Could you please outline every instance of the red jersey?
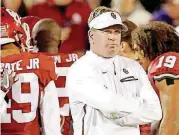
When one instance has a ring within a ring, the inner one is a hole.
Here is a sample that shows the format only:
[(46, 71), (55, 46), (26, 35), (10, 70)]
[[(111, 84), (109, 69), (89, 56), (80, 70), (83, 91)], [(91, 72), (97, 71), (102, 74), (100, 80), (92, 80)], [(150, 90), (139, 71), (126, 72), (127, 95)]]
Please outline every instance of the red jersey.
[(56, 79), (55, 83), (57, 90), (59, 100), (60, 110), (61, 122), (61, 126), (62, 134), (65, 135), (71, 135), (73, 134), (72, 123), (72, 118), (70, 112), (69, 101), (68, 96), (68, 92), (65, 87), (66, 83), (66, 78), (68, 70), (68, 68), (81, 56), (79, 55), (74, 53), (70, 54), (58, 53), (60, 54), (46, 54), (53, 57), (56, 64), (56, 72), (58, 76), (57, 81)]
[(165, 53), (159, 56), (151, 62), (151, 63), (148, 69), (148, 75), (151, 82), (154, 88), (159, 95), (159, 92), (155, 86), (154, 81), (153, 82), (154, 78), (156, 80), (160, 80), (164, 79), (168, 77), (173, 78), (177, 78), (177, 77), (179, 74), (179, 53), (171, 52), (167, 52), (169, 53)]
[[(171, 74), (175, 74), (173, 75), (179, 74), (179, 53), (169, 52), (170, 53), (165, 53), (159, 56), (150, 63), (148, 70), (148, 76), (151, 83), (153, 87), (158, 95), (159, 97), (159, 91), (156, 87), (154, 81), (154, 79), (165, 79), (163, 78), (171, 75)], [(140, 126), (141, 134), (142, 135), (150, 135), (150, 124), (146, 124), (148, 125), (144, 125)]]
[[(50, 135), (60, 135), (60, 128), (59, 119), (56, 114), (59, 114), (59, 108), (57, 95), (55, 85), (53, 80), (56, 79), (55, 68), (54, 64), (53, 59), (39, 53), (34, 54), (25, 52), (20, 54), (7, 56), (1, 59), (1, 68), (6, 68), (15, 71), (18, 77), (18, 81), (13, 84), (11, 89), (8, 93), (9, 102), (7, 108), (5, 112), (1, 118), (1, 131), (2, 135), (40, 135), (40, 129), (39, 118), (41, 118), (41, 122), (43, 126), (42, 130), (43, 134)], [(50, 118), (49, 115), (53, 115)], [(39, 112), (40, 109), (40, 114)]]

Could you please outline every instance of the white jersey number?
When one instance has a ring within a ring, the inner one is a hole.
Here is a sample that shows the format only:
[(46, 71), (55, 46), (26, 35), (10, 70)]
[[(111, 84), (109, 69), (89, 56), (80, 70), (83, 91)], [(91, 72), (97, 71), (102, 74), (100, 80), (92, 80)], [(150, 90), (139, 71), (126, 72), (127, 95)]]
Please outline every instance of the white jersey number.
[[(56, 72), (58, 76), (58, 77), (63, 76), (65, 76), (66, 77), (68, 72), (68, 68), (70, 67), (57, 67)], [(62, 107), (60, 107), (60, 115), (65, 116), (69, 116), (70, 109), (69, 104), (68, 102), (68, 104), (64, 104), (64, 106)], [(68, 99), (69, 95), (68, 97), (68, 92), (66, 88), (64, 87), (62, 88), (57, 88), (58, 97), (60, 98), (61, 97), (67, 97)]]
[[(32, 121), (36, 118), (36, 112), (38, 104), (39, 88), (38, 80), (38, 76), (36, 74), (32, 73), (21, 73), (17, 75), (19, 79), (12, 87), (12, 100), (10, 100), (9, 99), (9, 103), (7, 107), (6, 112), (2, 117), (2, 123), (11, 123), (11, 119), (15, 120), (18, 123), (26, 123)], [(12, 107), (12, 101), (13, 100), (19, 104), (18, 105), (19, 108), (23, 106), (23, 104), (31, 103), (30, 104), (30, 111), (28, 112), (23, 112), (23, 111), (19, 109), (20, 110), (12, 110), (12, 114), (8, 113), (7, 110), (7, 109)], [(29, 91), (31, 92), (27, 93), (23, 92), (22, 85), (25, 84), (29, 84)]]
[[(158, 64), (156, 68), (161, 68), (162, 66), (170, 68), (173, 68), (175, 64), (177, 58), (174, 56), (167, 56), (165, 59), (165, 56), (162, 56), (159, 60)], [(165, 61), (164, 62), (164, 60), (165, 60)]]

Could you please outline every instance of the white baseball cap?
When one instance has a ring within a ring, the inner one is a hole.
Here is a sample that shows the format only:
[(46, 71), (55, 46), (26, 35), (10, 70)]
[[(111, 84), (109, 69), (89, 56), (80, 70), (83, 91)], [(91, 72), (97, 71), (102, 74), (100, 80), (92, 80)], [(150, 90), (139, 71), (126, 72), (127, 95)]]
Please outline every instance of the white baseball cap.
[(122, 22), (122, 20), (120, 16), (120, 15), (115, 12), (106, 12), (104, 13), (103, 13), (95, 18), (88, 24), (90, 29), (92, 28), (99, 29), (107, 28), (107, 27), (115, 25), (121, 25), (122, 27), (122, 31), (126, 32), (127, 31), (128, 31), (127, 25), (126, 27)]

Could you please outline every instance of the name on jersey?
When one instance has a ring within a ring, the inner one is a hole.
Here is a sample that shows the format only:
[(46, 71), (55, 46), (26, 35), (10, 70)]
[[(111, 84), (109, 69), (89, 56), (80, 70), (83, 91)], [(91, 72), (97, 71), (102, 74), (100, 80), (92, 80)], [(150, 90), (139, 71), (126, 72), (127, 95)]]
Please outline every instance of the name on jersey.
[[(1, 65), (0, 69), (6, 68), (7, 69), (15, 71), (19, 71), (24, 69), (25, 68), (26, 69), (39, 69), (39, 58), (32, 58), (34, 59), (29, 59), (29, 65), (22, 66), (22, 60), (17, 61), (13, 63), (1, 63), (1, 64), (0, 67)], [(21, 67), (25, 67), (23, 68)]]
[[(68, 54), (68, 56), (69, 57), (65, 58), (65, 63), (66, 61), (67, 63), (70, 62), (74, 62), (78, 59), (78, 55), (76, 54)], [(57, 62), (58, 63), (62, 63), (62, 61), (64, 61), (64, 60), (62, 60), (61, 56), (59, 55), (55, 55), (57, 56), (52, 56), (52, 59), (53, 57), (55, 64)]]

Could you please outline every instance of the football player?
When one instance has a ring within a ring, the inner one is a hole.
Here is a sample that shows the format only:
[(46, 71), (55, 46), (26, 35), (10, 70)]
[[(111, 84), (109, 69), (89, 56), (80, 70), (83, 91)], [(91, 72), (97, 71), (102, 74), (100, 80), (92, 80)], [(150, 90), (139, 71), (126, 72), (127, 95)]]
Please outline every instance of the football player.
[(178, 56), (179, 50), (179, 38), (176, 32), (174, 27), (162, 22), (152, 22), (147, 25), (140, 27), (133, 31), (131, 36), (132, 38), (132, 47), (135, 53), (138, 58), (139, 63), (143, 66), (146, 71), (148, 72), (149, 78), (160, 98), (161, 103), (163, 112), (163, 118), (160, 124), (155, 124), (159, 126), (159, 131), (157, 126), (153, 127), (153, 132), (155, 135), (157, 131), (159, 135), (169, 135), (167, 134), (178, 135), (179, 133), (179, 119), (178, 103), (177, 99), (179, 86), (178, 82), (179, 68)]
[[(8, 8), (6, 12), (2, 12), (7, 9), (1, 8), (1, 17), (6, 18), (6, 22), (3, 22), (4, 19), (1, 20), (1, 37), (0, 41), (1, 47), (1, 54), (0, 52), (1, 57), (3, 57), (10, 54), (17, 54), (21, 51), (23, 52), (28, 49), (23, 46), (23, 44), (26, 44), (30, 49), (30, 45), (29, 41), (30, 37), (28, 37), (28, 29), (25, 28), (27, 25), (20, 26), (20, 17), (15, 15), (17, 14)], [(5, 69), (1, 69), (1, 81), (0, 100), (0, 104), (1, 104), (0, 108), (0, 112), (2, 112), (2, 111), (6, 105), (6, 103), (4, 103), (4, 99), (6, 95), (10, 89), (10, 86), (5, 87), (6, 84), (8, 84), (11, 74), (7, 73), (10, 71), (11, 73), (12, 71)], [(10, 15), (14, 16), (15, 20), (14, 22), (12, 17), (5, 17), (8, 16)], [(9, 28), (10, 30), (7, 29), (8, 25), (7, 22), (9, 22), (11, 27)], [(4, 45), (8, 43), (9, 43), (8, 46)], [(15, 32), (14, 28), (17, 28)], [(17, 45), (18, 47), (20, 49), (17, 49)], [(10, 44), (13, 43), (15, 44)], [(1, 45), (3, 44), (4, 46)], [(24, 26), (24, 30), (23, 28)], [(7, 100), (7, 97), (6, 98)]]
[(160, 125), (159, 131), (157, 131), (159, 135), (167, 135), (171, 134), (174, 135), (178, 135), (179, 133), (179, 106), (178, 108), (179, 102), (179, 55), (179, 51), (178, 53), (174, 52), (167, 52), (169, 53), (165, 53), (159, 56), (151, 62), (151, 63), (148, 70), (149, 77), (152, 82), (153, 83), (156, 90), (159, 90), (159, 94), (163, 112), (163, 118)]
[(174, 27), (163, 22), (161, 22), (153, 21), (146, 25), (140, 27), (134, 30), (131, 35), (132, 41), (132, 48), (135, 52), (136, 53), (135, 57), (137, 57), (138, 61), (143, 67), (147, 72), (148, 68), (148, 67), (151, 61), (155, 59), (158, 56), (166, 52), (179, 52), (178, 40), (178, 36)]
[[(7, 95), (9, 99), (5, 113), (2, 114), (1, 121), (1, 131), (2, 135), (11, 135), (15, 134), (24, 135), (41, 135), (39, 134), (48, 135), (61, 135), (59, 122), (60, 118), (58, 117), (59, 113), (59, 109), (58, 99), (54, 82), (56, 78), (55, 69), (53, 59), (42, 54), (38, 53), (35, 54), (27, 52), (32, 47), (30, 43), (30, 33), (27, 24), (22, 24), (20, 18), (17, 13), (9, 9), (1, 8), (1, 64), (1, 69), (5, 68), (12, 70), (17, 73), (18, 80), (13, 84), (11, 89)], [(41, 119), (42, 129), (40, 129), (40, 124), (38, 120), (39, 116)]]
[(33, 29), (32, 34), (35, 43), (36, 43), (39, 50), (39, 52), (44, 52), (46, 55), (51, 56), (53, 57), (56, 65), (56, 72), (58, 76), (57, 80), (55, 82), (56, 88), (57, 86), (57, 91), (59, 99), (60, 110), (61, 122), (61, 127), (63, 135), (72, 135), (73, 133), (72, 124), (72, 120), (70, 112), (69, 104), (68, 93), (65, 87), (66, 83), (66, 77), (68, 70), (68, 69), (72, 64), (72, 63), (78, 59), (79, 55), (75, 54), (77, 53), (70, 54), (58, 53), (58, 49), (60, 44), (61, 44), (61, 29), (60, 27), (54, 20), (50, 19), (42, 19), (36, 23)]

